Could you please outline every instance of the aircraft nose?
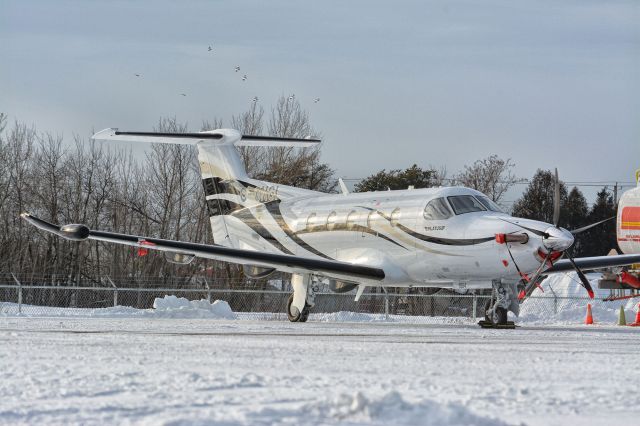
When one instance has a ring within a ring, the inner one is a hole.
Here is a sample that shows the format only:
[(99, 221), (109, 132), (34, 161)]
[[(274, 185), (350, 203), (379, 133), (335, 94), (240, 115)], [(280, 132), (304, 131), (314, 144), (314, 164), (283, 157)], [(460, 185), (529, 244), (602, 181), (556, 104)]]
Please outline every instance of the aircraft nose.
[(552, 251), (564, 251), (568, 249), (574, 242), (574, 236), (567, 230), (563, 228), (549, 227), (545, 231), (548, 236), (543, 239), (543, 245), (548, 249)]

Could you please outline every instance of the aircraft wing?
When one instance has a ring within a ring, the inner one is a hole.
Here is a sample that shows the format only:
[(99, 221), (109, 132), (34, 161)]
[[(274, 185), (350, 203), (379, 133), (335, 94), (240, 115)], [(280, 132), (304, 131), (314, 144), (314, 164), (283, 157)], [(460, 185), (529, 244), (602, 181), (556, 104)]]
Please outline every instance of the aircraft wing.
[(374, 267), (333, 260), (307, 258), (290, 255), (231, 248), (223, 246), (194, 243), (143, 237), (106, 231), (92, 230), (82, 224), (58, 225), (47, 222), (28, 213), (21, 213), (22, 218), (38, 228), (70, 240), (83, 241), (88, 239), (126, 245), (145, 249), (161, 251), (188, 256), (192, 256), (248, 265), (254, 265), (277, 269), (281, 271), (296, 273), (314, 273), (328, 277), (348, 281), (361, 280), (380, 281), (385, 278), (384, 270)]
[[(624, 266), (636, 263), (640, 263), (640, 254), (628, 254), (626, 255), (604, 256), (577, 258), (574, 259), (576, 266), (582, 270), (591, 270), (603, 268)], [(556, 262), (549, 268), (544, 271), (543, 274), (557, 273), (564, 272), (573, 271), (574, 267), (568, 259), (563, 259)]]

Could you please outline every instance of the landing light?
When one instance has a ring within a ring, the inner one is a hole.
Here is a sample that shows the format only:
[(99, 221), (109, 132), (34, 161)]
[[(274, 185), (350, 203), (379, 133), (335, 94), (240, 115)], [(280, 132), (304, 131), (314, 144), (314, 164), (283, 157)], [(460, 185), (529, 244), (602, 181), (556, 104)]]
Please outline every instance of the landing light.
[(508, 234), (500, 233), (495, 235), (495, 239), (498, 244), (504, 244), (510, 242), (518, 242), (522, 244), (526, 244), (529, 239), (528, 235), (526, 233), (518, 234)]

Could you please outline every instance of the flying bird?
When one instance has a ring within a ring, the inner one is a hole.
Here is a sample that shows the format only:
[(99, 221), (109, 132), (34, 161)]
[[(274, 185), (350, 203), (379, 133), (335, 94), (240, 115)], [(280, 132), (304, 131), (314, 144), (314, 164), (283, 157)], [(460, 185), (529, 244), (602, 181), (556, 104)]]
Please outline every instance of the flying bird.
[(236, 66), (235, 68), (235, 72), (238, 72), (240, 70), (240, 66)]
[(187, 95), (183, 93), (182, 93), (179, 95), (186, 97)]
[(213, 50), (211, 46), (209, 46), (208, 49), (209, 52)]
[(256, 96), (252, 99), (252, 103), (253, 101), (254, 103), (258, 101), (260, 99)]
[(137, 76), (135, 77), (140, 77), (141, 75), (137, 73), (133, 75)]
[(246, 81), (247, 79), (247, 75), (245, 74), (244, 76), (243, 74), (242, 81)]
[(320, 100), (320, 98), (315, 98), (314, 101), (314, 103), (318, 103)]

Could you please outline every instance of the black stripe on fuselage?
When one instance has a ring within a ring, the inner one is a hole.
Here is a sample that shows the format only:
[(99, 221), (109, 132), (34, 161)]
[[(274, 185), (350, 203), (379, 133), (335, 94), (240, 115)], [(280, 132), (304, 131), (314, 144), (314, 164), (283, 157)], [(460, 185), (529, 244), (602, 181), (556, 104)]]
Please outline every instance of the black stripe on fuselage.
[[(286, 254), (294, 254), (289, 250), (266, 229), (253, 215), (248, 208), (229, 200), (215, 198), (213, 199), (207, 199), (207, 207), (209, 211), (210, 217), (214, 216), (225, 215), (238, 218), (242, 222), (250, 228), (257, 234), (268, 242), (278, 250)], [(226, 213), (217, 213), (223, 211)]]
[(271, 202), (266, 203), (263, 205), (272, 216), (276, 222), (289, 238), (290, 238), (297, 244), (301, 247), (310, 252), (318, 256), (328, 259), (332, 259), (332, 258), (319, 251), (308, 244), (294, 233), (285, 221), (281, 213), (280, 206), (280, 200), (276, 200)]
[(237, 218), (252, 229), (256, 233), (282, 252), (288, 254), (295, 254), (288, 249), (268, 230), (263, 225), (249, 210), (248, 208), (243, 208), (232, 213), (231, 216)]
[[(205, 196), (210, 196), (220, 194), (235, 194), (239, 195), (239, 191), (230, 181), (224, 181), (218, 177), (211, 178), (207, 178), (202, 180)], [(228, 200), (217, 198), (206, 200), (209, 216), (228, 215), (243, 207)]]
[(430, 236), (418, 233), (408, 228), (401, 224), (396, 224), (397, 227), (406, 233), (418, 239), (428, 242), (436, 244), (454, 246), (466, 246), (479, 244), (490, 241), (495, 239), (495, 237), (488, 237), (473, 239), (450, 239)]

